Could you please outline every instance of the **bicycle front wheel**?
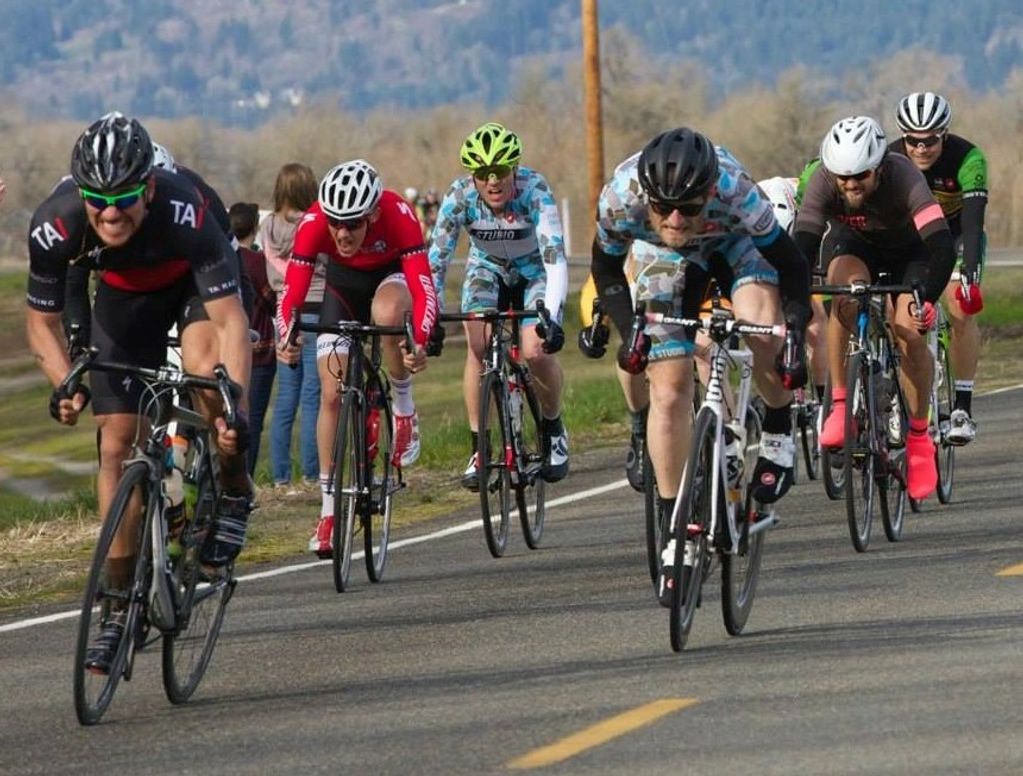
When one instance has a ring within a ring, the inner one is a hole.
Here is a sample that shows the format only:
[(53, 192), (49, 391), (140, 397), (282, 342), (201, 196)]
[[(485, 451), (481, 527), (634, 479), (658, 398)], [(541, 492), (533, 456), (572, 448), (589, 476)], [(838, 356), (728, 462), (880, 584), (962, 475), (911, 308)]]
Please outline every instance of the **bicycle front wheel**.
[(344, 592), (349, 584), (354, 538), (355, 523), (360, 500), (360, 485), (359, 468), (362, 436), (359, 431), (359, 425), (363, 418), (359, 396), (353, 391), (345, 391), (342, 401), (337, 429), (335, 447), (333, 488), (334, 518), (332, 538), (332, 571), (335, 588), (338, 593)]
[(508, 537), (511, 505), (510, 442), (507, 431), (504, 376), (495, 372), (488, 372), (481, 382), (477, 459), (482, 518), (487, 547), (494, 558), (501, 557), (505, 551)]
[(662, 516), (660, 512), (656, 478), (646, 444), (644, 439), (642, 463), (644, 494), (646, 541), (648, 567), (655, 594), (658, 592), (661, 558), (661, 554), (667, 541), (667, 526), (663, 524), (670, 516)]
[[(844, 452), (837, 450), (821, 449), (820, 460), (820, 468), (826, 495), (832, 500), (841, 500), (844, 496), (845, 479)], [(821, 422), (829, 416), (832, 407), (830, 377), (826, 381), (825, 391), (821, 409)]]
[[(122, 676), (129, 678), (136, 641), (144, 627), (144, 609), (148, 579), (148, 554), (146, 550), (144, 520), (151, 495), (148, 486), (148, 465), (139, 461), (129, 465), (122, 475), (98, 539), (87, 583), (80, 616), (74, 662), (74, 697), (76, 713), (81, 725), (92, 725), (98, 722), (109, 706)], [(131, 521), (136, 523), (135, 560), (131, 578), (117, 582), (108, 579), (108, 565), (114, 539), (120, 529), (126, 530)], [(123, 623), (122, 635), (116, 650), (104, 667), (89, 658), (90, 644), (95, 642), (107, 620), (116, 615)]]
[(861, 352), (850, 355), (847, 367), (846, 431), (844, 451), (845, 459), (845, 490), (848, 525), (853, 545), (857, 552), (865, 552), (869, 544), (877, 489), (876, 469), (877, 461), (874, 448), (874, 436), (876, 432), (876, 418), (875, 397), (871, 380), (871, 367), (869, 355)]
[(365, 560), (368, 578), (373, 582), (381, 581), (386, 565), (394, 494), (401, 486), (398, 468), (394, 460), (393, 420), (390, 403), (380, 401), (379, 415), (374, 419), (372, 407), (368, 414), (373, 428), (367, 427), (367, 433), (375, 434), (376, 446), (372, 446), (372, 437), (368, 447), (369, 457), (366, 480), (370, 487), (369, 507), (363, 521)]
[(887, 473), (882, 477), (879, 492), (882, 522), (887, 539), (892, 543), (901, 540), (904, 523), (906, 506), (909, 499), (906, 491), (907, 477), (906, 437), (909, 426), (908, 414), (897, 370), (892, 370), (888, 377), (893, 387), (893, 395), (887, 415), (888, 420), (886, 432), (887, 462)]
[(174, 575), (180, 603), (176, 632), (165, 634), (163, 639), (162, 672), (165, 693), (170, 703), (179, 704), (188, 700), (197, 688), (209, 665), (223, 623), (226, 607), (234, 588), (231, 564), (215, 572), (204, 570), (201, 563), (202, 548), (215, 523), (216, 492), (211, 467), (205, 466), (198, 482), (194, 516), (186, 524), (180, 538), (182, 552), (174, 564)]
[(542, 538), (545, 522), (545, 510), (546, 484), (541, 474), (544, 465), (546, 446), (543, 431), (542, 416), (538, 401), (530, 383), (526, 382), (525, 375), (519, 375), (523, 400), (520, 410), (521, 416), (518, 422), (520, 430), (517, 446), (521, 462), (515, 486), (517, 507), (525, 542), (530, 549), (537, 549)]
[(688, 460), (682, 482), (682, 500), (672, 532), (675, 548), (672, 569), (672, 589), (670, 611), (670, 640), (673, 651), (679, 652), (683, 650), (689, 635), (696, 609), (700, 602), (702, 583), (710, 563), (709, 536), (712, 512), (712, 487), (716, 416), (709, 407), (701, 410), (696, 419)]
[(936, 417), (931, 419), (936, 423), (938, 431), (936, 442), (936, 459), (938, 474), (938, 482), (937, 493), (940, 503), (947, 504), (951, 502), (955, 463), (955, 446), (948, 443), (947, 438), (950, 427), (950, 419), (955, 399), (955, 387), (947, 341), (947, 335), (943, 337), (939, 331), (937, 357), (934, 379), (938, 405), (930, 410)]
[[(761, 530), (751, 535), (749, 531), (756, 517), (756, 506), (752, 498), (752, 486), (747, 483), (744, 503), (744, 511), (737, 520), (740, 534), (737, 553), (732, 553), (728, 547), (719, 547), (721, 554), (722, 588), (722, 615), (727, 632), (731, 635), (739, 635), (744, 628), (752, 609), (761, 563), (765, 531)], [(759, 415), (750, 406), (747, 410), (745, 420), (746, 442), (743, 471), (751, 474), (755, 469), (759, 453), (762, 428)], [(723, 512), (720, 519), (725, 519)]]
[(795, 430), (802, 450), (805, 469), (808, 479), (815, 480), (820, 477), (820, 465), (821, 453), (819, 443), (820, 404), (812, 398), (814, 389), (808, 386), (802, 390), (803, 400), (798, 404)]

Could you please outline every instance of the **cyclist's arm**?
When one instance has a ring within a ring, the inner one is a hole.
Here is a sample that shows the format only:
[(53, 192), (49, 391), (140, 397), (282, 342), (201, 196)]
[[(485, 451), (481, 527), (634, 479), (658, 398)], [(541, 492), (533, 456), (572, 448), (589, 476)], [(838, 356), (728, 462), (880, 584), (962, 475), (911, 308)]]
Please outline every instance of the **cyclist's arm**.
[(276, 318), (276, 324), (279, 336), (283, 339), (288, 333), (289, 326), (293, 313), (300, 311), (309, 289), (315, 269), (316, 261), (315, 256), (311, 258), (294, 254), (288, 262), (283, 287), (278, 299)]
[(599, 237), (595, 237), (592, 245), (591, 271), (604, 312), (611, 317), (623, 340), (628, 338), (632, 323), (633, 310), (632, 299), (624, 269), (624, 263), (627, 254), (615, 255), (608, 253), (601, 244)]
[(985, 213), (988, 196), (987, 187), (987, 171), (986, 160), (979, 148), (974, 147), (967, 154), (958, 172), (958, 182), (963, 192), (963, 203), (960, 220), (963, 248), (963, 269), (975, 278), (983, 257), (983, 234)]
[(28, 307), (26, 311), (26, 332), (29, 347), (40, 368), (53, 386), (59, 385), (72, 367), (62, 338), (62, 315), (57, 312), (47, 312)]
[(237, 292), (220, 297), (204, 300), (204, 307), (210, 322), (214, 325), (217, 335), (219, 347), (219, 359), (225, 366), (231, 379), (242, 386), (243, 392), (239, 405), (240, 409), (247, 410), (247, 388), (250, 378), (252, 349), (249, 337), (249, 322)]
[(91, 339), (91, 301), (89, 297), (89, 283), (92, 271), (87, 267), (73, 263), (68, 269), (66, 278), (64, 320), (65, 332), (69, 332), (72, 325), (78, 325), (82, 344), (88, 344)]
[(538, 173), (533, 187), (530, 210), (535, 228), (537, 242), (543, 261), (546, 274), (545, 304), (553, 320), (560, 321), (561, 313), (567, 295), (568, 285), (567, 259), (565, 254), (563, 229), (556, 201), (550, 188), (545, 179)]
[(810, 320), (810, 274), (809, 265), (804, 254), (786, 231), (777, 226), (775, 230), (765, 238), (754, 238), (754, 243), (762, 255), (779, 272), (779, 289), (784, 304), (786, 320), (794, 318), (804, 325)]
[(437, 320), (437, 299), (432, 279), (430, 265), (426, 257), (425, 246), (419, 245), (401, 254), (402, 267), (412, 299), (414, 336), (417, 345), (425, 346)]
[[(956, 258), (954, 240), (940, 206), (933, 197), (929, 189), (925, 189), (926, 195), (921, 202), (918, 198), (916, 206), (912, 208), (913, 222), (930, 255), (927, 278), (924, 291), (925, 301), (935, 303), (939, 300), (947, 285), (954, 267)], [(913, 192), (918, 197), (919, 192)]]
[(447, 268), (457, 244), (459, 234), (464, 222), (464, 205), (459, 206), (455, 192), (459, 187), (461, 179), (457, 179), (449, 188), (440, 205), (435, 223), (431, 233), (428, 255), (428, 260), (434, 284), (436, 301), (439, 309), (444, 309), (444, 288)]

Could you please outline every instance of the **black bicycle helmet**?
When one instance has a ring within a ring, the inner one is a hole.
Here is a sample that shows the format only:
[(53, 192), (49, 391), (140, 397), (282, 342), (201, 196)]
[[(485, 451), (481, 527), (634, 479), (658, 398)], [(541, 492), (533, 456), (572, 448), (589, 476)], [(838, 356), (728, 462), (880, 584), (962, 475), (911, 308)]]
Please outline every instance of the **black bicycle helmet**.
[(718, 174), (718, 160), (714, 146), (706, 137), (686, 127), (680, 127), (659, 134), (646, 145), (640, 155), (638, 165), (639, 183), (648, 197), (654, 201), (677, 202), (692, 199), (703, 195), (716, 183)]
[(110, 112), (94, 122), (78, 139), (73, 150), (71, 160), (71, 175), (77, 185), (100, 192), (113, 191), (144, 182), (148, 178), (154, 163), (153, 144), (145, 128), (135, 119), (129, 118), (118, 112)]

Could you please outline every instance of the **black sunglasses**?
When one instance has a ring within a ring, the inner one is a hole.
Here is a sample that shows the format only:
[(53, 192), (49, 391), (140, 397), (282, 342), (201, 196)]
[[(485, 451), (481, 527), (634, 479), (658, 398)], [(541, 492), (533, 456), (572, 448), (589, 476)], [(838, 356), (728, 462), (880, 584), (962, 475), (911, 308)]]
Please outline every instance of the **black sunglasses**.
[(652, 210), (659, 215), (665, 217), (670, 216), (673, 211), (677, 210), (683, 217), (691, 217), (699, 215), (703, 210), (706, 204), (706, 200), (679, 202), (660, 201), (651, 199), (649, 203)]
[(348, 232), (353, 232), (361, 228), (367, 221), (367, 217), (345, 219), (335, 218), (327, 215), (327, 222), (331, 228), (336, 229), (345, 228)]
[(840, 175), (836, 174), (835, 177), (840, 181), (846, 181), (850, 180), (861, 181), (865, 180), (873, 174), (873, 170), (869, 169), (854, 175)]
[(915, 137), (907, 135), (903, 135), (903, 139), (908, 147), (922, 148), (929, 148), (938, 144), (943, 138), (944, 134), (933, 134), (923, 137)]
[(513, 168), (509, 165), (503, 165), (499, 164), (477, 168), (472, 173), (475, 180), (482, 181), (488, 181), (492, 174), (497, 180), (503, 180), (511, 174)]

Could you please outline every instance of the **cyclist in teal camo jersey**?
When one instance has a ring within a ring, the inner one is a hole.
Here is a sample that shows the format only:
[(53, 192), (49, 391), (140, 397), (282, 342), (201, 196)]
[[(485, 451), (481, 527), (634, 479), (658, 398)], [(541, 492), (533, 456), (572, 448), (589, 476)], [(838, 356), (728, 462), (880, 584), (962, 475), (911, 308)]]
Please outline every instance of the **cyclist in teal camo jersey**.
[[(621, 163), (600, 195), (591, 269), (603, 306), (623, 338), (618, 364), (629, 373), (646, 370), (651, 392), (646, 437), (658, 487), (661, 510), (672, 510), (689, 444), (693, 383), (693, 337), (679, 327), (650, 326), (646, 332), (649, 355), (638, 355), (629, 348), (633, 303), (623, 265), (632, 247), (638, 277), (645, 274), (644, 264), (656, 262), (661, 268), (657, 278), (647, 271), (645, 284), (636, 286), (636, 301), (645, 302), (648, 310), (675, 316), (696, 317), (708, 275), (731, 274), (731, 283), (722, 290), (731, 298), (737, 318), (754, 323), (777, 324), (786, 320), (798, 354), (809, 315), (809, 272), (807, 263), (787, 233), (779, 226), (770, 202), (763, 197), (750, 176), (726, 149), (714, 146), (701, 133), (682, 127), (657, 135), (644, 149)], [(746, 339), (754, 355), (754, 378), (767, 407), (759, 460), (752, 478), (755, 499), (768, 504), (781, 498), (791, 485), (794, 447), (791, 437), (791, 389), (805, 379), (805, 368), (800, 361), (782, 369), (778, 361), (783, 344), (774, 338), (750, 337)], [(598, 358), (603, 348), (588, 350), (581, 341), (582, 352)]]
[[(479, 127), (466, 138), (461, 149), (461, 163), (470, 173), (455, 179), (443, 196), (428, 255), (440, 304), (443, 300), (445, 276), (461, 230), (465, 228), (470, 242), (461, 294), (461, 312), (479, 312), (497, 309), (500, 285), (524, 288), (523, 309), (534, 309), (541, 299), (550, 313), (550, 331), (534, 320), (526, 319), (522, 331), (522, 353), (536, 381), (549, 457), (542, 476), (550, 483), (563, 479), (568, 473), (568, 438), (561, 416), (562, 371), (554, 355), (565, 343), (561, 322), (569, 278), (561, 222), (552, 189), (541, 173), (519, 164), (523, 149), (518, 135), (493, 121)], [(476, 451), (480, 376), (486, 343), (484, 323), (464, 322), (468, 344), (463, 379), (463, 391), (472, 437), (472, 449)], [(477, 486), (477, 457), (473, 451), (461, 481), (470, 490)]]
[(985, 255), (984, 215), (987, 202), (987, 164), (983, 152), (970, 141), (949, 132), (951, 108), (944, 96), (931, 92), (915, 92), (901, 98), (895, 117), (903, 136), (889, 144), (888, 151), (907, 156), (923, 174), (944, 215), (956, 244), (957, 263), (944, 294), (952, 332), (950, 353), (955, 382), (955, 405), (950, 418), (949, 442), (961, 445), (970, 443), (976, 435), (976, 425), (971, 416), (971, 402), (980, 350), (981, 337), (976, 315), (984, 308), (980, 285)]

